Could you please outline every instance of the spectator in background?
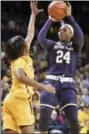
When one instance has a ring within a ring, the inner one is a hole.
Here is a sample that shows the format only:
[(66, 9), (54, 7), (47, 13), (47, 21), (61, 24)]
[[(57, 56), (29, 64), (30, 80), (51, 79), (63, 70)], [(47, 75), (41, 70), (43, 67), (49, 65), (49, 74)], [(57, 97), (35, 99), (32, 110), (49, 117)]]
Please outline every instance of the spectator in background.
[(79, 123), (81, 127), (84, 127), (85, 124), (87, 119), (89, 118), (89, 104), (85, 104), (82, 111), (79, 111), (78, 116)]
[(6, 96), (9, 92), (9, 88), (10, 88), (8, 83), (3, 81), (2, 79), (1, 84), (1, 100), (3, 101)]
[(64, 112), (62, 110), (59, 116), (58, 115), (58, 120), (59, 124), (64, 125), (68, 125), (68, 121)]
[(32, 96), (32, 103), (33, 107), (34, 107), (40, 103), (40, 101), (39, 96), (40, 96), (39, 92), (35, 91), (33, 95)]
[(14, 31), (15, 31), (16, 25), (15, 21), (14, 20), (10, 20), (7, 25), (8, 29)]
[(40, 101), (39, 96), (40, 96), (39, 92), (35, 91), (33, 95), (32, 96), (32, 104), (33, 110), (35, 117), (36, 122), (35, 125), (35, 129), (38, 130), (39, 129), (39, 125), (40, 115)]
[(89, 134), (89, 118), (88, 118), (85, 123), (84, 127), (81, 129), (80, 134)]
[(5, 56), (5, 53), (3, 52), (1, 52), (1, 80), (3, 78), (6, 73), (6, 71), (8, 67), (6, 63), (5, 62), (5, 58), (4, 60)]
[(1, 61), (5, 56), (5, 52), (1, 52)]
[(82, 101), (82, 94), (81, 89), (80, 91), (78, 91), (77, 95), (77, 99), (79, 110), (81, 107), (83, 102)]
[(53, 125), (58, 124), (57, 116), (58, 117), (56, 110), (53, 110), (51, 114), (51, 118), (52, 124), (55, 124)]
[(12, 81), (11, 74), (11, 70), (8, 68), (6, 72), (6, 73), (2, 79), (4, 82), (8, 82), (11, 86), (11, 79)]

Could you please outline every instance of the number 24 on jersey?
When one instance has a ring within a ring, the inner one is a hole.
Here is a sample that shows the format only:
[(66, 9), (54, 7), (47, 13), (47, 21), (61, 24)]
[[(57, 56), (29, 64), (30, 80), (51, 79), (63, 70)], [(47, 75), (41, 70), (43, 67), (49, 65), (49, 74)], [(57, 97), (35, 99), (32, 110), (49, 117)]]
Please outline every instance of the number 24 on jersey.
[(70, 64), (70, 51), (68, 51), (64, 54), (65, 53), (61, 50), (58, 50), (57, 53), (58, 55), (56, 57), (56, 63), (63, 63), (64, 60), (67, 64)]

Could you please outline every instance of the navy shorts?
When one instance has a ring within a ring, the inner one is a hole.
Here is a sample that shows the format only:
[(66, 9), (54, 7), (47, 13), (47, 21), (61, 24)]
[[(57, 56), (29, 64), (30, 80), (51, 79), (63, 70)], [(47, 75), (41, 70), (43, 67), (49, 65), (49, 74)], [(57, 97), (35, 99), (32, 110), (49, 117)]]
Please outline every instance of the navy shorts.
[[(47, 79), (42, 82), (45, 84), (52, 84), (56, 89), (56, 94), (55, 95), (53, 94), (47, 93), (49, 92), (43, 91), (41, 93), (40, 100), (41, 104), (45, 104), (50, 105), (56, 107), (58, 105), (60, 105), (61, 108), (66, 107), (68, 105), (73, 105), (77, 106), (77, 95), (75, 89), (72, 87), (66, 87), (68, 86), (63, 87), (63, 83), (61, 83), (57, 81)], [(67, 83), (66, 85), (68, 85)]]

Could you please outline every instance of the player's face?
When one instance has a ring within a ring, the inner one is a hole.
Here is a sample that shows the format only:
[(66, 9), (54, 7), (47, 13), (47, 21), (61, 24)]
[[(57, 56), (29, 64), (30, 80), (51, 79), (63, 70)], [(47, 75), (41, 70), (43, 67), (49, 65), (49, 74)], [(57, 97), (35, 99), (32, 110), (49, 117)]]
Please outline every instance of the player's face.
[(72, 37), (73, 36), (71, 31), (69, 27), (65, 26), (64, 28), (60, 28), (58, 34), (59, 40), (64, 41), (70, 41)]

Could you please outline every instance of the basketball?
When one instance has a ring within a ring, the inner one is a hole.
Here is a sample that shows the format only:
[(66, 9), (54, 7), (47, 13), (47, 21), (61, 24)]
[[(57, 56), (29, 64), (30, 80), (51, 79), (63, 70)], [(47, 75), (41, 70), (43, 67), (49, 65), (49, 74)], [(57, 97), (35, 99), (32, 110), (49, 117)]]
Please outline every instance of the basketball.
[(49, 16), (50, 16), (55, 19), (58, 20), (62, 20), (66, 15), (67, 10), (67, 6), (65, 2), (61, 1), (54, 1), (50, 3), (48, 7), (48, 12)]

